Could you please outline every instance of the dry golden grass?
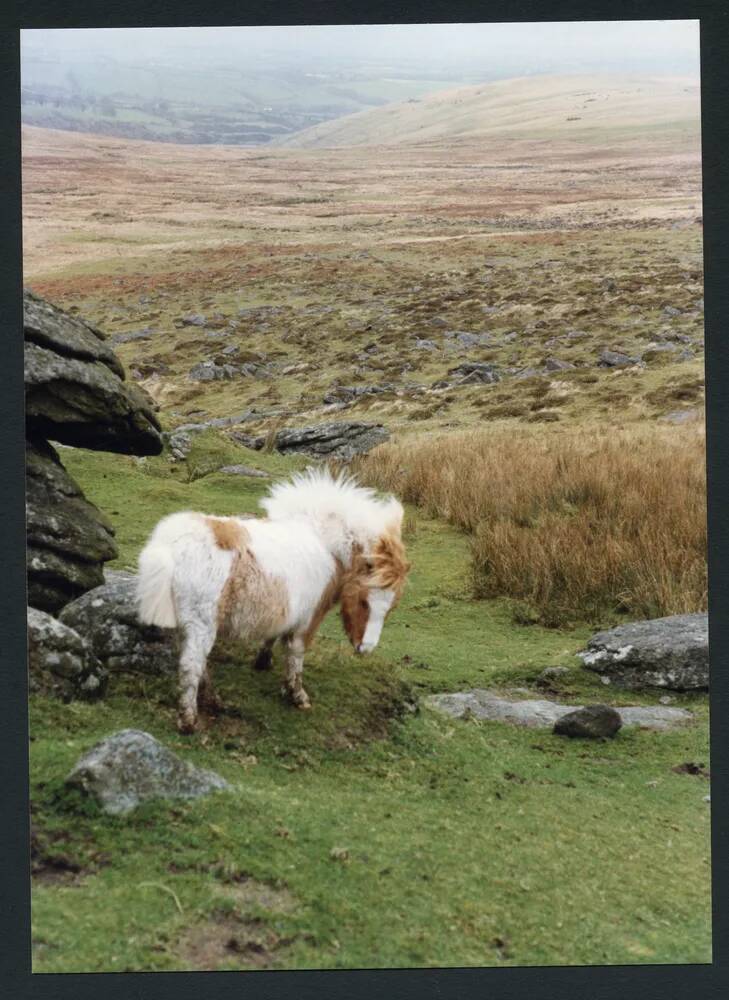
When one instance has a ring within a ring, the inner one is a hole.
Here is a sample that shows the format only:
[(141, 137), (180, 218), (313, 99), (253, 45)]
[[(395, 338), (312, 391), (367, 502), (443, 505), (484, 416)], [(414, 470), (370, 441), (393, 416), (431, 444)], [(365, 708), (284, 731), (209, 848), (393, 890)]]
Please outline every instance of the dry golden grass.
[(602, 429), (493, 429), (430, 437), (381, 447), (359, 462), (357, 472), (367, 481), (448, 520), (472, 534), (474, 590), (480, 597), (507, 596), (516, 599), (519, 617), (555, 626), (576, 620), (605, 621), (622, 612), (642, 618), (702, 610), (707, 602), (704, 428), (693, 427)]

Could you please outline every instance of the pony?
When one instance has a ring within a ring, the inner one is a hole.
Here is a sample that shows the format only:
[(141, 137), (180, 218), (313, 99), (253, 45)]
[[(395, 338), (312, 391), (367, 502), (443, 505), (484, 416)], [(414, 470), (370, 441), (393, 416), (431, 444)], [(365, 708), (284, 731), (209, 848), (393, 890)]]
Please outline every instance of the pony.
[(403, 507), (393, 496), (382, 499), (344, 473), (335, 477), (325, 470), (309, 469), (273, 486), (259, 504), (268, 516), (218, 516), (189, 511), (171, 514), (158, 522), (139, 557), (137, 587), (138, 616), (142, 623), (180, 630), (178, 730), (187, 734), (197, 729), (198, 709), (214, 712), (222, 707), (213, 690), (207, 659), (218, 634), (261, 644), (254, 665), (258, 669), (271, 669), (273, 644), (280, 639), (286, 652), (282, 694), (296, 707), (307, 710), (312, 706), (302, 682), (304, 656), (326, 614), (339, 603), (346, 634), (357, 653), (370, 653), (379, 641), (385, 619), (399, 602), (410, 567), (401, 538)]

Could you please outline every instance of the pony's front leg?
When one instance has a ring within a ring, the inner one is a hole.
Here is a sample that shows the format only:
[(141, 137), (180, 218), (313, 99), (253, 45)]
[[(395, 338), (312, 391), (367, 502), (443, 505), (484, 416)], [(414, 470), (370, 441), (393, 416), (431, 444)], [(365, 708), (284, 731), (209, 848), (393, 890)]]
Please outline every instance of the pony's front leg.
[(302, 635), (292, 635), (285, 640), (286, 649), (285, 660), (285, 674), (283, 692), (285, 696), (289, 698), (296, 707), (303, 709), (311, 709), (311, 703), (302, 683), (303, 663), (305, 650), (305, 641)]
[(197, 727), (198, 704), (198, 690), (202, 679), (206, 671), (207, 658), (214, 644), (216, 632), (214, 624), (205, 625), (201, 623), (186, 627), (179, 665), (179, 704), (178, 729), (183, 733), (193, 733)]

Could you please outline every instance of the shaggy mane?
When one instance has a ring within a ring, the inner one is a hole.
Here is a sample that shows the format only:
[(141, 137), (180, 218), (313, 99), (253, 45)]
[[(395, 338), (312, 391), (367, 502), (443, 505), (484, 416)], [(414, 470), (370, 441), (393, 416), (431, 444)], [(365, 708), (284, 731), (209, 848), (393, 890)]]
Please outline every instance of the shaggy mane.
[(403, 512), (401, 504), (393, 497), (379, 499), (372, 489), (359, 485), (355, 479), (342, 473), (335, 477), (326, 469), (309, 469), (302, 473), (296, 473), (290, 480), (272, 485), (268, 495), (259, 502), (272, 521), (303, 517), (312, 520), (326, 528), (328, 534), (340, 534), (368, 548), (383, 534), (399, 535)]

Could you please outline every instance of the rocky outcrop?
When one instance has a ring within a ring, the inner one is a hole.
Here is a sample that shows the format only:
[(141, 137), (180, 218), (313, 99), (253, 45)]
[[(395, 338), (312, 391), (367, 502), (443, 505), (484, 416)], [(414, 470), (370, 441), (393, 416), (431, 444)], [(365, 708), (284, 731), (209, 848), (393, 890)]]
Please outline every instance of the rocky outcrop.
[(26, 529), (27, 533), (29, 602), (34, 607), (54, 612), (74, 598), (103, 582), (102, 563), (117, 556), (112, 526), (107, 517), (85, 498), (82, 491), (62, 466), (57, 452), (44, 440), (28, 440), (26, 444)]
[(59, 622), (75, 631), (88, 641), (95, 657), (109, 673), (175, 674), (177, 670), (177, 637), (174, 631), (143, 624), (138, 620), (136, 594), (136, 576), (122, 572), (107, 572), (105, 582), (64, 607), (59, 616)]
[[(426, 705), (452, 718), (475, 718), (537, 728), (551, 728), (563, 717), (576, 711), (577, 707), (558, 704), (548, 700), (527, 699), (521, 700), (507, 698), (500, 694), (482, 689), (475, 689), (466, 691), (433, 695), (425, 699)], [(623, 726), (636, 726), (640, 728), (663, 730), (687, 723), (694, 717), (684, 709), (659, 706), (617, 706), (616, 710)]]
[[(293, 429), (289, 428), (277, 431), (274, 441), (274, 448), (281, 453), (302, 453), (322, 458), (331, 458), (347, 461), (355, 456), (366, 452), (389, 439), (389, 433), (383, 425), (370, 423), (353, 422), (333, 422)], [(257, 450), (262, 449), (266, 441), (265, 436), (252, 436), (234, 432), (229, 435), (235, 440), (247, 447)]]
[(389, 439), (389, 433), (383, 425), (363, 422), (334, 422), (293, 429), (282, 429), (276, 434), (275, 447), (278, 452), (301, 452), (312, 455), (348, 460), (358, 454), (364, 453)]
[(65, 700), (76, 698), (92, 698), (100, 696), (105, 690), (108, 675), (94, 655), (90, 643), (76, 632), (45, 612), (29, 607), (27, 613), (28, 638), (29, 687), (31, 691), (55, 695)]
[(578, 654), (587, 668), (600, 674), (604, 682), (628, 688), (656, 687), (680, 690), (707, 689), (709, 683), (708, 617), (706, 613), (695, 613), (631, 623), (595, 634), (589, 641), (587, 648)]
[(26, 426), (30, 435), (69, 445), (139, 455), (157, 454), (161, 450), (160, 429), (150, 401), (138, 388), (125, 382), (123, 367), (102, 333), (83, 321), (60, 310), (29, 292), (24, 293)]
[(183, 760), (146, 732), (128, 729), (117, 732), (97, 744), (81, 757), (66, 779), (67, 786), (78, 790), (98, 802), (104, 812), (113, 815), (122, 815), (130, 812), (144, 801), (152, 799), (193, 799), (231, 787), (222, 777), (214, 772), (198, 768)]
[(24, 296), (27, 497), (26, 501), (29, 603), (34, 607), (53, 613), (84, 592), (103, 583), (102, 564), (117, 555), (111, 522), (90, 502), (62, 466), (58, 453), (48, 442), (137, 455), (157, 454), (163, 449), (159, 426), (150, 401), (140, 390), (124, 381), (124, 369), (101, 332), (27, 291)]

